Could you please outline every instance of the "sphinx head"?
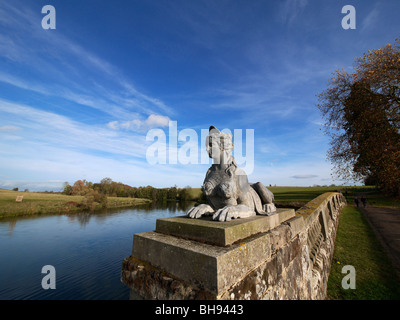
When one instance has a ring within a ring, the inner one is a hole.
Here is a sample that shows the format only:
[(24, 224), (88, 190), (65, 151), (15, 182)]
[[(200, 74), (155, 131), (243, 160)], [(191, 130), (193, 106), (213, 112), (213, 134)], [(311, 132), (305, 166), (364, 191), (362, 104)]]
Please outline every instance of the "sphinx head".
[(216, 128), (214, 126), (210, 126), (209, 130), (209, 134), (206, 139), (206, 147), (209, 157), (213, 159), (214, 163), (218, 163), (229, 164), (232, 158), (231, 153), (233, 149), (232, 136), (231, 134), (221, 132)]

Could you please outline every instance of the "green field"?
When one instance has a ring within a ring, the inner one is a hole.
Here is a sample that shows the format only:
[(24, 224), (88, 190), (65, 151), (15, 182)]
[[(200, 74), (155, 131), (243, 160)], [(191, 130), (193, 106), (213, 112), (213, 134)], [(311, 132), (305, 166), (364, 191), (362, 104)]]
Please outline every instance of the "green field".
[[(65, 214), (87, 210), (87, 199), (83, 196), (73, 196), (51, 193), (27, 192), (12, 191), (3, 189), (0, 189), (0, 218), (39, 214)], [(132, 206), (139, 204), (150, 202), (150, 200), (144, 199), (113, 197), (108, 197), (107, 208), (114, 208)], [(103, 208), (102, 204), (94, 202), (92, 208), (95, 210)], [(23, 196), (22, 202), (16, 202), (17, 196)]]
[[(367, 186), (342, 186), (320, 187), (305, 187), (280, 186), (276, 187), (267, 187), (275, 195), (275, 201), (278, 206), (300, 207), (322, 194), (326, 192), (342, 192), (347, 198), (349, 203), (353, 202), (354, 195), (364, 193), (368, 194), (368, 199), (370, 203), (379, 206), (400, 207), (400, 202), (383, 196), (375, 187)], [(191, 199), (194, 200), (199, 199), (201, 192), (201, 188), (190, 188)]]
[(196, 201), (200, 198), (201, 194), (201, 188), (190, 188), (189, 191), (190, 196), (190, 200)]
[(305, 201), (307, 202), (326, 192), (343, 192), (347, 191), (348, 193), (361, 192), (365, 192), (375, 189), (372, 187), (368, 187), (362, 186), (358, 187), (354, 186), (350, 187), (335, 186), (327, 187), (282, 187), (267, 187), (274, 193), (276, 201)]
[[(354, 196), (360, 194), (366, 194), (368, 200), (371, 205), (382, 207), (400, 208), (400, 201), (398, 200), (387, 197), (380, 193), (375, 187), (367, 186), (342, 186), (320, 187), (291, 187), (280, 186), (276, 187), (268, 187), (269, 190), (274, 193), (275, 203), (280, 207), (291, 207), (298, 208), (320, 195), (326, 192), (342, 192), (346, 197), (349, 204), (353, 203)], [(190, 191), (192, 201), (199, 199), (201, 192), (201, 188), (192, 188)]]

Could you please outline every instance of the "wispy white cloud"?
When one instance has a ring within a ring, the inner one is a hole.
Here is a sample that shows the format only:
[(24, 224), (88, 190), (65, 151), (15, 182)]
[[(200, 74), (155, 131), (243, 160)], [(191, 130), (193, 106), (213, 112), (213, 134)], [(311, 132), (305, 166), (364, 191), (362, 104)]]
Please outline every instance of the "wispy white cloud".
[(308, 159), (308, 160), (292, 158), (290, 162), (281, 163), (278, 161), (273, 165), (257, 164), (254, 169), (254, 171), (249, 177), (249, 181), (255, 182), (260, 181), (266, 185), (291, 186), (295, 185), (300, 186), (311, 186), (315, 184), (320, 185), (330, 184), (334, 183), (339, 184), (343, 182), (333, 180), (330, 175), (331, 171), (331, 165), (327, 162)]
[[(166, 187), (175, 185), (182, 187), (189, 185), (199, 188), (204, 178), (204, 174), (207, 169), (204, 165), (151, 165), (145, 161), (136, 161), (130, 157), (120, 158), (113, 156), (90, 154), (81, 149), (71, 149), (38, 143), (30, 143), (9, 147), (5, 151), (3, 143), (0, 138), (0, 168), (15, 179), (1, 178), (0, 187), (11, 188), (18, 187), (22, 190), (26, 188), (32, 190), (60, 190), (64, 181), (72, 183), (79, 179), (85, 179), (94, 182), (98, 182), (105, 177), (110, 177), (115, 181), (119, 181), (134, 186), (142, 186), (151, 184), (155, 187)], [(26, 157), (26, 152), (29, 152), (29, 157)]]
[(5, 119), (9, 118), (14, 121), (18, 119), (19, 126), (25, 129), (21, 136), (29, 137), (29, 141), (45, 145), (49, 144), (67, 148), (78, 148), (85, 152), (96, 151), (110, 153), (116, 156), (121, 155), (129, 156), (138, 159), (145, 159), (145, 137), (142, 135), (130, 134), (121, 135), (113, 130), (97, 125), (89, 125), (52, 112), (45, 111), (29, 106), (8, 102), (0, 99), (0, 111)]
[(19, 88), (36, 92), (42, 94), (49, 95), (53, 94), (45, 87), (47, 86), (40, 85), (32, 81), (29, 82), (29, 83), (25, 80), (16, 77), (11, 75), (4, 72), (0, 72), (0, 82), (3, 82)]
[(64, 181), (54, 180), (11, 180), (0, 180), (0, 188), (8, 189), (12, 189), (16, 188), (20, 191), (28, 190), (29, 191), (61, 191)]
[(20, 130), (21, 128), (16, 126), (10, 125), (5, 125), (0, 127), (0, 131), (5, 132), (10, 132), (10, 131), (12, 132)]
[(112, 121), (107, 124), (108, 127), (115, 130), (120, 129), (130, 130), (140, 132), (145, 132), (153, 128), (158, 128), (167, 127), (171, 120), (170, 117), (153, 114), (151, 114), (148, 118), (144, 120), (136, 119), (130, 121), (120, 122), (116, 121)]
[(309, 174), (299, 174), (297, 175), (291, 176), (291, 178), (298, 179), (308, 179), (317, 178), (318, 176), (319, 175)]
[(303, 12), (308, 3), (308, 0), (287, 0), (281, 3), (281, 18), (283, 23), (289, 24), (289, 25), (293, 23), (298, 16)]
[[(172, 115), (174, 111), (159, 99), (136, 89), (132, 82), (118, 67), (65, 36), (59, 30), (55, 33), (44, 32), (40, 25), (40, 12), (35, 12), (27, 5), (16, 1), (12, 3), (1, 2), (0, 7), (0, 24), (8, 31), (0, 36), (0, 56), (9, 60), (32, 71), (31, 79), (22, 78), (13, 74), (12, 76), (3, 69), (0, 75), (0, 81), (27, 90), (50, 96), (59, 97), (106, 113), (116, 118), (126, 118), (137, 112), (148, 116), (153, 113)], [(33, 45), (40, 42), (41, 46)]]
[(377, 23), (380, 18), (379, 7), (379, 3), (377, 3), (372, 10), (368, 13), (366, 17), (362, 19), (361, 27), (361, 31), (364, 32), (376, 27)]

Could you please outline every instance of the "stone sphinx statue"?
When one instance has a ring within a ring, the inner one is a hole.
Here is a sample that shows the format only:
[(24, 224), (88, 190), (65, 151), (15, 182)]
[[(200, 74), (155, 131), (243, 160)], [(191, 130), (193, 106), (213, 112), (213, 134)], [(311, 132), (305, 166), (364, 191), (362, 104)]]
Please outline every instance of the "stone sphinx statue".
[(187, 212), (187, 216), (191, 218), (198, 218), (211, 215), (213, 220), (224, 221), (230, 221), (231, 219), (246, 218), (257, 214), (264, 215), (269, 215), (277, 211), (273, 203), (274, 199), (274, 195), (261, 183), (250, 184), (245, 172), (237, 166), (234, 158), (231, 153), (233, 149), (232, 136), (233, 135), (221, 132), (212, 125), (209, 129), (209, 134), (206, 139), (206, 147), (209, 157), (213, 159), (213, 164), (208, 170), (203, 185), (203, 191), (209, 204), (201, 204), (192, 208)]

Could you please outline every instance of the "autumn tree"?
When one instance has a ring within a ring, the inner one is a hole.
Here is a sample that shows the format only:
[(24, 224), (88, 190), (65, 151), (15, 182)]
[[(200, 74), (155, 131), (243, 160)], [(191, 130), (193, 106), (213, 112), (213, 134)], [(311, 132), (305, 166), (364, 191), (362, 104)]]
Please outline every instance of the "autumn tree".
[(84, 179), (85, 180), (77, 180), (73, 185), (71, 194), (74, 195), (85, 195), (91, 188), (91, 183), (90, 183)]
[(67, 195), (71, 195), (72, 193), (72, 186), (68, 183), (70, 182), (64, 182), (63, 187), (63, 189), (62, 193)]
[(319, 102), (318, 106), (325, 120), (325, 131), (331, 138), (331, 147), (328, 152), (328, 157), (334, 165), (335, 171), (340, 178), (375, 181), (383, 190), (392, 194), (400, 195), (400, 41), (399, 37), (393, 46), (389, 44), (379, 49), (370, 51), (355, 60), (354, 71), (350, 73), (340, 70), (336, 71), (333, 78), (328, 83), (328, 88), (319, 95)]
[(100, 182), (100, 192), (108, 195), (112, 195), (113, 192), (112, 187), (113, 182), (111, 178), (107, 177), (105, 178), (103, 178)]
[(177, 190), (179, 191), (179, 200), (182, 201), (189, 201), (190, 199), (190, 189), (186, 187), (186, 188), (181, 189)]
[(174, 187), (169, 188), (168, 191), (167, 196), (168, 200), (176, 200), (178, 195), (178, 190), (176, 185), (174, 185)]
[(78, 180), (73, 184), (72, 189), (72, 190), (71, 194), (74, 195), (81, 195), (81, 193), (84, 189), (84, 182), (82, 180)]

